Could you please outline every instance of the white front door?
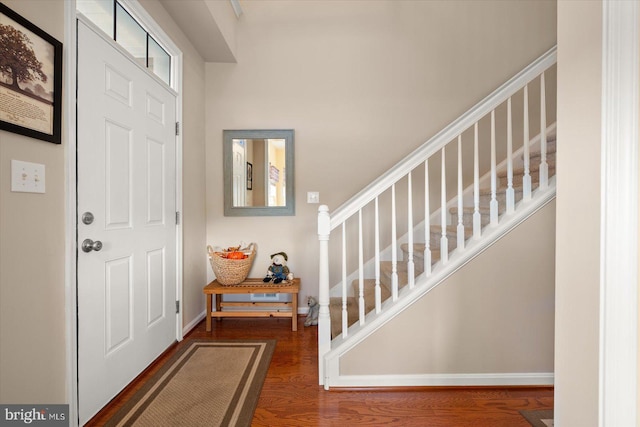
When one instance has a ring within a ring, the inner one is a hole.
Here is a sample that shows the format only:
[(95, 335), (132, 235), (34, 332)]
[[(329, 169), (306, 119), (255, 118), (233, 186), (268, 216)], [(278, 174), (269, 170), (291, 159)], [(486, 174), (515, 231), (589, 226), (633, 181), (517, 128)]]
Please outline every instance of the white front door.
[[(175, 94), (155, 79), (107, 40), (79, 20), (78, 31), (77, 167), (78, 253), (78, 362), (80, 423), (87, 421), (176, 340), (176, 179)], [(82, 249), (84, 241), (88, 251)]]
[(234, 139), (232, 144), (233, 162), (233, 206), (238, 207), (247, 206), (246, 193), (246, 140), (238, 140)]

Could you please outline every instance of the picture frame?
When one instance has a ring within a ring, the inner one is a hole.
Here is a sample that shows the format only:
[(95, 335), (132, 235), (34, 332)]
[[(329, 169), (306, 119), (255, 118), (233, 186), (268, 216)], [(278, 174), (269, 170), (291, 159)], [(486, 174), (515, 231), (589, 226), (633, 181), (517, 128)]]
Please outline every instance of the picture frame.
[(246, 189), (248, 190), (252, 190), (253, 173), (252, 172), (253, 168), (253, 164), (249, 162), (247, 162), (246, 181), (247, 179)]
[(62, 43), (0, 2), (0, 49), (3, 53), (0, 57), (0, 129), (57, 144), (61, 144), (62, 126)]

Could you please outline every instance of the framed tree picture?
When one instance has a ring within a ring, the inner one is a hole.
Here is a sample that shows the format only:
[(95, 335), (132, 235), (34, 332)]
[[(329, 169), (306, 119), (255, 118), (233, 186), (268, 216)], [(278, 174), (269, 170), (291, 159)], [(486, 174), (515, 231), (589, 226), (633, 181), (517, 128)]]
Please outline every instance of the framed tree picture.
[(57, 40), (0, 2), (0, 129), (59, 144), (61, 140), (62, 44)]

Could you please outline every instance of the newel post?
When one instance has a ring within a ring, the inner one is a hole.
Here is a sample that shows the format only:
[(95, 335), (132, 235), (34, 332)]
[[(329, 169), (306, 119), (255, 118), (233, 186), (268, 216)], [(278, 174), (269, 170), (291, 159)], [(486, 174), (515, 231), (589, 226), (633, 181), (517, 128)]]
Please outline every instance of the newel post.
[(320, 306), (318, 320), (318, 352), (319, 374), (319, 385), (325, 385), (324, 356), (331, 350), (331, 324), (329, 306), (330, 301), (329, 292), (329, 248), (328, 246), (330, 234), (330, 219), (329, 208), (325, 204), (318, 207), (318, 228), (319, 250), (319, 304)]

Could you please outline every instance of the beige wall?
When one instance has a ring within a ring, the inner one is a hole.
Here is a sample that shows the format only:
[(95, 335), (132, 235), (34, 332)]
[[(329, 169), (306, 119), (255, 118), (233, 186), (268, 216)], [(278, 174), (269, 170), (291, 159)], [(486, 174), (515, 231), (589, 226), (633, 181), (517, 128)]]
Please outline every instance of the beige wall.
[[(56, 145), (0, 130), (0, 403), (66, 403), (65, 299), (64, 271), (65, 267), (65, 157), (66, 143)], [(8, 0), (3, 3), (62, 42), (64, 38), (64, 11), (63, 0), (46, 1), (28, 0)], [(46, 194), (12, 193), (10, 189), (11, 159), (45, 164)]]
[(558, 145), (557, 157), (560, 167), (557, 174), (556, 301), (556, 357), (555, 417), (558, 426), (596, 426), (598, 417), (599, 313), (600, 213), (601, 110), (602, 26), (602, 3), (598, 1), (560, 1), (558, 7), (558, 139), (563, 142)]
[(553, 331), (554, 327), (555, 223), (555, 202), (551, 202), (501, 239), (390, 322), (386, 324), (341, 358), (341, 375), (371, 375), (497, 373), (552, 373), (554, 357)]
[[(67, 163), (67, 140), (63, 134), (63, 145), (54, 145), (0, 130), (0, 403), (68, 403), (69, 395), (66, 386), (72, 375), (67, 369), (65, 309), (65, 249), (66, 193), (65, 170)], [(184, 319), (185, 325), (201, 314), (204, 306), (202, 287), (206, 282), (205, 228), (204, 135), (204, 63), (158, 2), (149, 0), (140, 1), (183, 51), (184, 57), (183, 189), (184, 259)], [(5, 0), (5, 4), (62, 42), (64, 38), (64, 0)], [(41, 163), (46, 166), (46, 194), (11, 193), (10, 188), (10, 159)]]
[[(236, 34), (236, 64), (207, 64), (207, 244), (222, 246), (254, 241), (258, 243), (258, 254), (251, 276), (263, 276), (269, 264), (268, 254), (280, 251), (288, 252), (290, 269), (302, 279), (301, 297), (318, 294), (318, 246), (316, 234), (317, 205), (305, 203), (307, 191), (319, 191), (321, 203), (335, 209), (364, 186), (556, 43), (556, 4), (552, 1), (487, 1), (425, 2), (395, 1), (245, 1)], [(296, 215), (292, 217), (223, 217), (222, 130), (242, 129), (295, 128), (296, 178)]]

